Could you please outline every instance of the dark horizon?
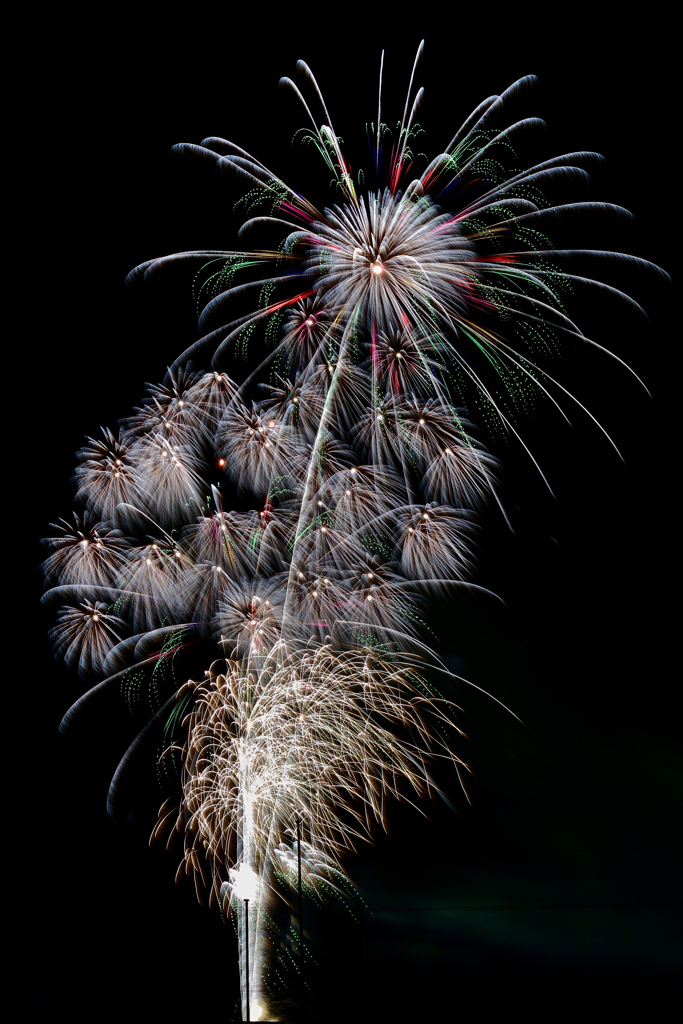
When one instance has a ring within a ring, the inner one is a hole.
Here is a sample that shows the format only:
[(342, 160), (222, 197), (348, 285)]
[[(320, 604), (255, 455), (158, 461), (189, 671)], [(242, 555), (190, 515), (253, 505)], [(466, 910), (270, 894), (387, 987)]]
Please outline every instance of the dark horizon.
[[(339, 134), (361, 155), (365, 122), (375, 116), (379, 55), (384, 45), (387, 120), (400, 117), (414, 52), (424, 35), (424, 150), (436, 153), (480, 100), (529, 72), (540, 80), (523, 113), (546, 118), (546, 137), (532, 144), (545, 156), (592, 148), (608, 157), (584, 198), (622, 204), (635, 215), (634, 225), (589, 224), (590, 238), (674, 270), (664, 191), (675, 167), (668, 139), (667, 64), (658, 27), (599, 25), (519, 29), (511, 14), (487, 40), (473, 38), (471, 14), (462, 46), (438, 24), (400, 36), (361, 30), (335, 50), (298, 28), (270, 26), (264, 42), (243, 22), (226, 45), (213, 22), (168, 30), (144, 22), (118, 34), (109, 25), (78, 37), (76, 19), (45, 27), (29, 67), (16, 74), (25, 145), (34, 150), (22, 189), (28, 244), (19, 285), (22, 314), (13, 341), (22, 382), (20, 439), (12, 445), (29, 503), (29, 549), (13, 567), (23, 587), (20, 652), (10, 677), (14, 700), (6, 816), (12, 832), (13, 991), (9, 1019), (152, 1020), (195, 1012), (229, 1019), (239, 995), (234, 937), (218, 916), (198, 907), (191, 883), (173, 885), (179, 857), (146, 846), (154, 821), (145, 808), (127, 825), (106, 818), (107, 785), (129, 740), (92, 715), (80, 735), (58, 736), (60, 718), (87, 687), (53, 662), (46, 635), (50, 617), (40, 607), (39, 540), (71, 507), (70, 475), (84, 438), (128, 415), (179, 352), (197, 337), (189, 280), (127, 291), (124, 276), (143, 260), (190, 248), (233, 245), (239, 217), (231, 208), (243, 190), (233, 182), (173, 158), (171, 145), (217, 133), (232, 139), (284, 175), (300, 173), (306, 189), (317, 177), (296, 167), (316, 157), (289, 144), (304, 120), (276, 83), (303, 57), (316, 73)], [(674, 984), (681, 895), (675, 856), (678, 721), (674, 711), (672, 590), (674, 426), (672, 289), (651, 274), (626, 268), (608, 279), (637, 297), (650, 317), (640, 322), (606, 296), (588, 310), (598, 336), (644, 380), (652, 398), (617, 364), (593, 351), (566, 358), (566, 372), (623, 453), (624, 462), (578, 408), (569, 429), (542, 407), (522, 427), (557, 496), (553, 499), (521, 449), (500, 443), (505, 501), (515, 532), (490, 513), (480, 534), (480, 567), (474, 579), (506, 602), (464, 597), (434, 615), (434, 626), (453, 668), (515, 710), (524, 726), (472, 689), (459, 694), (468, 739), (461, 754), (473, 767), (469, 806), (452, 775), (445, 781), (452, 810), (439, 800), (424, 805), (429, 821), (402, 804), (389, 811), (390, 832), (347, 863), (367, 902), (361, 928), (335, 910), (310, 912), (322, 1020), (393, 1018), (500, 1007), (509, 999), (540, 1009), (593, 999), (614, 1011), (640, 996), (655, 1008)], [(328, 197), (323, 169), (318, 200)]]

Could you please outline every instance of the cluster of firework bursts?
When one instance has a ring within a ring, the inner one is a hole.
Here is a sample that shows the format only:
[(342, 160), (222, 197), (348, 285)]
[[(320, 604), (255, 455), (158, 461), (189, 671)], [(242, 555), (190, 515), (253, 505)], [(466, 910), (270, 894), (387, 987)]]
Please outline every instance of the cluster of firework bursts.
[[(376, 188), (351, 172), (314, 77), (299, 63), (321, 123), (289, 79), (312, 124), (308, 134), (334, 181), (337, 203), (321, 212), (240, 147), (217, 137), (180, 150), (199, 154), (247, 181), (247, 205), (264, 204), (266, 212), (245, 222), (241, 233), (270, 233), (281, 241), (274, 248), (235, 252), (190, 252), (148, 262), (130, 276), (148, 278), (170, 263), (196, 264), (202, 338), (178, 358), (129, 419), (80, 451), (75, 476), (77, 513), (48, 540), (47, 599), (59, 606), (51, 638), (58, 656), (99, 690), (140, 680), (158, 691), (155, 721), (168, 739), (161, 761), (180, 764), (180, 795), (162, 806), (154, 837), (184, 836), (182, 868), (226, 911), (249, 889), (249, 930), (238, 913), (243, 1016), (268, 1018), (269, 966), (276, 954), (268, 916), (277, 888), (291, 889), (300, 859), (307, 892), (347, 887), (341, 858), (385, 818), (386, 798), (430, 793), (429, 762), (441, 757), (463, 769), (454, 748), (455, 710), (427, 680), (444, 668), (424, 640), (430, 599), (470, 584), (476, 511), (496, 501), (496, 461), (476, 439), (465, 408), (474, 405), (522, 444), (512, 414), (520, 389), (575, 401), (537, 362), (537, 354), (562, 337), (591, 344), (564, 310), (562, 293), (573, 286), (616, 289), (556, 268), (573, 253), (554, 253), (540, 229), (552, 215), (593, 207), (626, 213), (603, 203), (550, 207), (541, 199), (544, 182), (588, 177), (583, 166), (600, 158), (594, 153), (570, 153), (519, 172), (504, 170), (517, 137), (540, 122), (529, 118), (501, 128), (508, 103), (533, 82), (529, 78), (484, 101), (419, 176), (414, 173), (415, 114), (423, 96), (410, 85), (402, 120), (392, 135), (380, 119), (368, 127)], [(183, 651), (194, 667), (162, 694), (158, 668)], [(224, 372), (228, 361), (261, 343), (256, 368), (240, 383)], [(129, 761), (126, 757), (115, 776), (111, 797)], [(70, 722), (88, 699), (88, 694), (66, 716)], [(251, 310), (230, 320), (246, 301)]]

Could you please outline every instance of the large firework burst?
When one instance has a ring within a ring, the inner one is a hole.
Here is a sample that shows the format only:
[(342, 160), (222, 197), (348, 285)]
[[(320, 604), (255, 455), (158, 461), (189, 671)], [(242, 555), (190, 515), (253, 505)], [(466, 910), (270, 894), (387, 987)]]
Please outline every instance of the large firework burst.
[[(274, 232), (279, 243), (269, 249), (180, 253), (136, 268), (130, 279), (148, 278), (171, 263), (195, 264), (202, 337), (182, 354), (130, 418), (81, 450), (75, 476), (79, 515), (59, 527), (44, 568), (58, 612), (52, 636), (57, 654), (82, 675), (101, 680), (65, 717), (71, 723), (96, 690), (120, 686), (130, 701), (145, 682), (157, 705), (150, 727), (164, 730), (160, 771), (178, 767), (180, 793), (163, 804), (154, 837), (184, 835), (183, 868), (223, 911), (235, 909), (240, 880), (254, 878), (250, 925), (237, 913), (244, 1017), (274, 1019), (268, 992), (270, 906), (278, 884), (287, 885), (295, 853), (303, 853), (306, 885), (343, 880), (342, 856), (384, 819), (387, 796), (415, 797), (433, 789), (428, 763), (444, 757), (460, 771), (455, 710), (428, 680), (444, 667), (424, 643), (429, 599), (454, 587), (471, 587), (475, 517), (484, 502), (498, 502), (495, 459), (477, 438), (465, 407), (474, 405), (522, 443), (512, 410), (519, 394), (534, 388), (555, 402), (572, 396), (539, 365), (538, 351), (562, 337), (595, 345), (568, 316), (561, 297), (573, 284), (611, 291), (637, 309), (633, 299), (609, 285), (559, 269), (574, 253), (554, 250), (541, 232), (548, 217), (597, 206), (623, 216), (627, 211), (607, 204), (577, 203), (550, 207), (542, 198), (543, 185), (585, 177), (597, 153), (569, 153), (518, 172), (504, 170), (518, 136), (541, 123), (531, 117), (506, 126), (507, 105), (534, 82), (528, 77), (479, 105), (445, 148), (416, 176), (416, 115), (423, 94), (413, 88), (419, 48), (401, 120), (393, 136), (382, 122), (381, 103), (368, 133), (373, 163), (367, 175), (353, 175), (315, 79), (304, 63), (298, 65), (313, 106), (287, 78), (311, 122), (305, 133), (334, 178), (335, 203), (320, 211), (239, 146), (217, 137), (176, 148), (215, 162), (248, 183), (247, 205), (263, 204), (267, 211), (246, 221), (241, 232)], [(245, 380), (236, 383), (225, 370), (229, 358), (249, 347), (259, 352)], [(110, 806), (139, 744), (137, 740), (113, 779)], [(634, 257), (584, 250), (593, 259)]]

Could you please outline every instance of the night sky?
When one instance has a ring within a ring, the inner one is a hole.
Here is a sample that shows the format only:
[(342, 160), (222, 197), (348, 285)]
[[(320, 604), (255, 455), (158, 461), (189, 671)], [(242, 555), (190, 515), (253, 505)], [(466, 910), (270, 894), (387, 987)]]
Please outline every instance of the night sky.
[[(198, 906), (191, 883), (173, 884), (178, 856), (146, 845), (155, 819), (146, 795), (128, 823), (106, 818), (108, 783), (133, 734), (117, 713), (92, 714), (65, 740), (58, 722), (85, 686), (54, 663), (45, 634), (52, 620), (40, 606), (40, 537), (71, 508), (70, 475), (84, 438), (125, 416), (197, 334), (189, 272), (147, 289), (126, 290), (125, 273), (147, 258), (194, 248), (230, 248), (236, 243), (238, 184), (170, 155), (172, 144), (220, 134), (241, 144), (320, 204), (330, 202), (326, 171), (311, 152), (290, 144), (304, 117), (276, 84), (303, 57), (318, 77), (340, 136), (364, 160), (364, 123), (375, 118), (379, 52), (386, 46), (384, 105), (389, 123), (400, 118), (415, 48), (426, 37), (422, 66), (424, 149), (435, 154), (480, 100), (529, 72), (540, 78), (522, 113), (545, 118), (548, 128), (519, 161), (593, 148), (608, 158), (588, 190), (565, 191), (566, 198), (616, 202), (635, 213), (635, 224), (584, 221), (587, 245), (636, 253), (672, 271), (677, 165), (673, 159), (667, 31), (648, 4), (651, 23), (626, 25), (593, 18), (594, 5), (522, 9), (501, 17), (497, 4), (461, 16), (455, 6), (435, 5), (395, 24), (387, 8), (363, 9), (321, 25), (311, 7), (253, 8), (255, 16), (159, 10), (158, 18), (114, 7), (18, 28), (11, 105), (19, 117), (11, 155), (21, 230), (8, 302), (20, 314), (8, 346), (17, 363), (5, 383), (16, 409), (8, 424), (13, 480), (5, 501), (13, 513), (5, 544), (12, 561), (5, 684), (11, 705), (4, 728), (5, 890), (10, 906), (11, 1019), (98, 1022), (234, 1018), (238, 992), (235, 939), (218, 916)], [(366, 901), (360, 925), (338, 908), (308, 914), (318, 967), (309, 976), (319, 1020), (412, 1019), (523, 1011), (531, 1019), (561, 1019), (564, 1012), (611, 1012), (643, 1003), (654, 1020), (668, 1020), (680, 949), (680, 849), (679, 650), (673, 513), (676, 472), (673, 288), (651, 274), (608, 268), (605, 275), (647, 307), (649, 323), (607, 298), (582, 304), (583, 322), (646, 382), (651, 398), (624, 369), (597, 353), (568, 347), (553, 369), (602, 422), (624, 455), (623, 462), (578, 407), (569, 426), (540, 402), (521, 429), (554, 489), (554, 499), (518, 445), (489, 442), (504, 465), (504, 498), (515, 532), (493, 513), (485, 519), (476, 580), (505, 601), (465, 597), (435, 611), (432, 626), (451, 667), (516, 711), (524, 726), (472, 688), (456, 692), (467, 739), (458, 752), (472, 767), (469, 805), (452, 774), (438, 775), (451, 800), (424, 804), (426, 818), (402, 804), (388, 814), (390, 832), (347, 864)]]

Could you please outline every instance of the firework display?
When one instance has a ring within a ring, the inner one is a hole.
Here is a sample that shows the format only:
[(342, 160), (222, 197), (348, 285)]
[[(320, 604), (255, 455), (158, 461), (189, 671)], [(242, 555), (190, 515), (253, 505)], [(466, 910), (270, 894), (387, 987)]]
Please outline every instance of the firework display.
[[(441, 758), (465, 778), (457, 747), (457, 710), (437, 687), (450, 674), (428, 642), (429, 604), (472, 582), (477, 511), (490, 502), (502, 509), (496, 464), (473, 425), (498, 428), (528, 450), (517, 421), (534, 394), (585, 408), (538, 363), (562, 341), (602, 348), (572, 321), (563, 303), (574, 287), (606, 290), (639, 311), (628, 294), (571, 270), (572, 257), (645, 261), (605, 251), (554, 250), (545, 233), (554, 218), (596, 209), (627, 217), (627, 211), (604, 203), (549, 204), (543, 190), (584, 178), (598, 154), (575, 151), (522, 170), (511, 169), (518, 139), (542, 123), (532, 117), (508, 124), (507, 110), (534, 82), (527, 77), (477, 106), (443, 151), (419, 166), (417, 112), (424, 94), (413, 87), (419, 48), (401, 120), (392, 131), (382, 122), (382, 88), (375, 122), (367, 126), (372, 166), (353, 173), (311, 70), (299, 61), (302, 90), (286, 78), (311, 123), (304, 133), (334, 185), (333, 201), (321, 211), (238, 145), (218, 137), (175, 148), (232, 172), (247, 188), (242, 240), (267, 238), (270, 248), (187, 252), (149, 261), (131, 272), (132, 284), (180, 263), (194, 276), (201, 337), (176, 359), (130, 417), (80, 451), (74, 479), (76, 512), (49, 539), (44, 571), (56, 617), (51, 637), (57, 657), (94, 686), (65, 717), (65, 727), (76, 721), (95, 693), (118, 688), (131, 703), (144, 688), (153, 709), (148, 729), (163, 737), (159, 771), (179, 780), (160, 811), (153, 838), (185, 843), (180, 868), (238, 927), (243, 1019), (275, 1019), (273, 988), (279, 941), (297, 951), (300, 929), (278, 938), (271, 913), (275, 900), (292, 898), (300, 861), (308, 897), (348, 886), (343, 858), (385, 818), (390, 797), (419, 801), (434, 791), (429, 765)], [(111, 807), (141, 744), (137, 739), (115, 773), (110, 794)]]

